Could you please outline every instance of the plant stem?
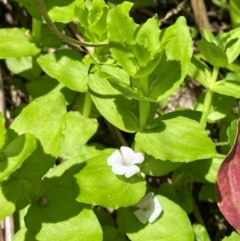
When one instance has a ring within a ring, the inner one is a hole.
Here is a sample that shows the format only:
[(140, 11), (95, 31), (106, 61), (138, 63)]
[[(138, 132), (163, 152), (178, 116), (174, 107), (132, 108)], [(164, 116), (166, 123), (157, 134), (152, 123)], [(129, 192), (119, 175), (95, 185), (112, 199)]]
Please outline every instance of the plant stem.
[(87, 91), (85, 94), (84, 103), (83, 107), (82, 114), (85, 118), (88, 118), (91, 112), (92, 102), (91, 97), (89, 92)]
[(41, 42), (42, 26), (42, 22), (37, 20), (33, 18), (32, 21), (32, 34), (36, 40), (40, 43)]
[[(141, 100), (139, 102), (139, 124), (140, 130), (144, 130), (145, 127), (148, 121), (149, 116), (150, 112), (150, 102)], [(140, 84), (143, 92), (145, 96), (148, 96), (149, 94), (149, 87), (148, 76), (144, 76), (139, 79), (140, 80)]]
[(42, 16), (46, 22), (48, 26), (55, 35), (63, 41), (76, 47), (80, 47), (79, 48), (82, 46), (89, 47), (93, 47), (108, 46), (108, 43), (92, 43), (82, 42), (71, 38), (62, 34), (54, 24), (50, 18), (47, 11), (46, 7), (43, 0), (36, 0), (37, 5), (40, 12)]
[[(213, 92), (209, 89), (208, 89), (204, 99), (202, 114), (200, 122), (203, 127), (205, 128), (207, 123), (207, 117), (210, 111), (211, 106), (212, 104)], [(217, 80), (218, 75), (219, 71), (219, 67), (216, 67), (214, 66), (210, 82), (211, 87)]]

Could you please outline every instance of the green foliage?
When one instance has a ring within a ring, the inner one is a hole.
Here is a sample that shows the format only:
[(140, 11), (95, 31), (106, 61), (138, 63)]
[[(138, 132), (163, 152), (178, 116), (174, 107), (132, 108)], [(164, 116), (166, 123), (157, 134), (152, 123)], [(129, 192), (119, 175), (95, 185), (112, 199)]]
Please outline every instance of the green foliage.
[[(150, 240), (175, 241), (210, 241), (207, 231), (200, 223), (191, 224), (188, 214), (193, 214), (198, 222), (195, 198), (201, 201), (216, 202), (215, 191), (217, 173), (227, 151), (234, 143), (237, 130), (237, 119), (240, 111), (236, 99), (240, 98), (240, 79), (238, 58), (240, 51), (240, 27), (215, 36), (209, 30), (203, 30), (205, 37), (198, 42), (199, 55), (193, 55), (192, 39), (185, 18), (181, 16), (171, 25), (165, 28), (159, 28), (159, 20), (156, 15), (140, 24), (135, 22), (130, 11), (133, 5), (147, 5), (154, 1), (113, 1), (118, 5), (100, 0), (36, 0), (15, 0), (25, 7), (32, 17), (32, 35), (19, 28), (0, 28), (0, 58), (5, 60), (7, 69), (12, 73), (11, 83), (24, 100), (13, 110), (8, 110), (16, 119), (9, 121), (0, 114), (0, 220), (14, 213), (22, 212), (25, 216), (12, 241), (58, 240), (63, 241), (102, 241)], [(193, 110), (181, 108), (165, 114), (165, 108), (172, 95), (179, 87), (186, 86), (185, 78), (187, 74), (207, 90), (197, 98)], [(80, 42), (63, 35), (63, 39), (56, 31), (56, 27), (67, 34), (66, 23), (77, 20), (77, 27), (84, 40), (101, 46), (86, 47), (84, 55), (79, 53)], [(161, 214), (151, 223), (142, 224), (134, 214), (144, 197), (148, 196), (149, 190), (151, 199), (148, 206), (140, 210), (146, 215), (150, 212), (154, 213), (157, 201), (162, 209)], [(110, 123), (109, 128), (119, 139), (119, 143), (126, 143), (133, 148), (135, 154), (118, 152), (112, 138), (105, 129), (104, 117)], [(239, 23), (237, 14), (238, 8), (236, 1), (230, 1), (230, 10), (233, 25), (237, 27)], [(45, 4), (47, 9), (44, 19), (49, 17), (56, 26), (43, 23), (38, 7)], [(125, 169), (138, 168), (136, 174), (128, 178), (121, 174)], [(233, 233), (222, 240), (236, 240), (239, 234)], [(225, 150), (215, 144), (222, 141), (228, 145)], [(134, 157), (144, 156), (144, 162), (135, 161)], [(63, 40), (68, 44), (75, 45), (73, 49), (63, 44)], [(224, 1), (214, 1), (223, 6)], [(114, 163), (108, 164), (111, 157)]]

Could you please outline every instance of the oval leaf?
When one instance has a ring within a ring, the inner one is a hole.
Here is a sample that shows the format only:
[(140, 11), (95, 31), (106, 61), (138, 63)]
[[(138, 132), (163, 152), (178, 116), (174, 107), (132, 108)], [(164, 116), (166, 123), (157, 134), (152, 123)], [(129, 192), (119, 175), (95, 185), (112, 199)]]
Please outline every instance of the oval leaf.
[(11, 129), (15, 130), (19, 134), (28, 133), (32, 134), (39, 139), (42, 145), (44, 150), (47, 154), (51, 154), (56, 157), (58, 155), (61, 143), (62, 143), (62, 133), (65, 123), (64, 116), (66, 112), (66, 103), (64, 98), (62, 94), (58, 92), (55, 92), (40, 98), (32, 102), (26, 107), (23, 110), (11, 126)]
[(51, 77), (56, 79), (63, 84), (69, 88), (76, 91), (83, 92), (87, 92), (88, 67), (81, 62), (82, 58), (77, 52), (67, 49), (63, 50), (59, 50), (55, 52), (40, 56), (37, 61), (44, 71)]
[(191, 225), (191, 224), (185, 211), (176, 204), (164, 196), (156, 195), (163, 208), (163, 214), (153, 223), (144, 224), (139, 221), (133, 213), (135, 209), (131, 208), (120, 209), (118, 212), (117, 222), (121, 230), (123, 230), (132, 241), (160, 240), (169, 241), (193, 241), (194, 239), (193, 231)]
[(140, 148), (145, 152), (150, 155), (154, 156), (156, 159), (167, 160), (175, 162), (188, 162), (193, 161), (199, 159), (204, 159), (212, 157), (216, 154), (215, 145), (207, 135), (206, 131), (202, 127), (199, 123), (193, 120), (183, 117), (171, 118), (173, 119), (163, 120), (158, 122), (158, 127), (152, 130), (148, 130), (144, 132), (136, 134), (135, 140)]
[(0, 29), (0, 34), (1, 38), (0, 45), (0, 59), (8, 58), (12, 57), (33, 56), (40, 52), (40, 48), (39, 48), (31, 41), (30, 37), (26, 35), (26, 30), (17, 28), (9, 28), (7, 29)]
[(80, 202), (88, 203), (94, 205), (100, 205), (104, 207), (111, 208), (116, 208), (130, 206), (136, 204), (144, 195), (146, 191), (146, 184), (144, 180), (141, 176), (135, 175), (128, 179), (124, 176), (118, 176), (113, 173), (110, 166), (108, 166), (107, 161), (108, 155), (102, 155), (89, 159), (87, 162), (86, 167), (83, 168), (80, 173), (75, 175), (80, 191), (78, 195), (77, 200)]

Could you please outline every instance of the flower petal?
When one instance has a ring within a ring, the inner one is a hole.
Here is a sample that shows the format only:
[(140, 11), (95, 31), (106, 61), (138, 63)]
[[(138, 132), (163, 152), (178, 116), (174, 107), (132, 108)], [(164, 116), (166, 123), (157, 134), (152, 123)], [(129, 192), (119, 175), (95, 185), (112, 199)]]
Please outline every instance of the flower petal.
[(127, 169), (127, 167), (121, 164), (115, 164), (117, 165), (113, 165), (112, 168), (113, 173), (115, 173), (117, 175), (124, 175), (126, 173)]
[(148, 218), (146, 215), (146, 214), (143, 210), (139, 209), (139, 210), (134, 211), (134, 215), (139, 219), (139, 221), (145, 224), (147, 222)]
[(145, 209), (149, 207), (149, 206), (153, 200), (153, 198), (154, 194), (151, 192), (149, 193), (138, 202), (135, 206), (141, 209)]
[(158, 200), (157, 197), (154, 197), (153, 201), (154, 203), (154, 210), (150, 217), (148, 219), (149, 223), (152, 223), (159, 217), (163, 210), (161, 205)]
[(134, 153), (134, 156), (131, 158), (133, 158), (133, 162), (136, 164), (137, 163), (142, 163), (144, 160), (144, 155), (141, 153)]
[(107, 158), (107, 162), (109, 166), (112, 166), (116, 164), (123, 164), (123, 158), (121, 154), (117, 149), (116, 151)]
[(131, 165), (135, 164), (133, 163), (135, 162), (129, 162), (133, 159), (134, 153), (132, 149), (128, 147), (122, 146), (120, 149), (122, 153), (123, 158), (126, 164)]
[(128, 178), (134, 175), (139, 172), (140, 172), (140, 168), (139, 167), (135, 165), (133, 165), (125, 167), (127, 168), (125, 175), (126, 178)]

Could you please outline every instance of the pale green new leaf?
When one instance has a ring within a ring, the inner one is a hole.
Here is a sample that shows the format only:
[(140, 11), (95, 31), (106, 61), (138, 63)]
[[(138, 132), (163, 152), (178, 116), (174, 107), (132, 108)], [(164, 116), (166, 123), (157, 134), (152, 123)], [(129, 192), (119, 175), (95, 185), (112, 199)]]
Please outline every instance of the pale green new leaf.
[(192, 55), (192, 41), (189, 30), (184, 17), (179, 17), (176, 22), (176, 23), (162, 31), (160, 36), (161, 44), (165, 46), (161, 59), (157, 67), (149, 77), (150, 87), (150, 97), (155, 100), (160, 101), (164, 99), (174, 92), (179, 86), (183, 81), (187, 74), (188, 68)]
[(146, 184), (143, 178), (139, 175), (135, 175), (127, 179), (125, 176), (116, 175), (112, 172), (111, 168), (107, 163), (107, 159), (109, 155), (101, 155), (90, 159), (86, 162), (86, 166), (77, 174), (75, 176), (77, 184), (79, 188), (78, 193), (77, 199), (79, 202), (88, 203), (94, 205), (100, 205), (107, 208), (114, 208), (125, 207), (133, 205), (137, 203), (144, 195), (146, 191)]
[(224, 95), (231, 96), (236, 98), (240, 98), (240, 81), (236, 80), (220, 80), (222, 81), (217, 81), (211, 88), (210, 87), (211, 91)]
[(32, 134), (39, 139), (44, 149), (45, 153), (50, 154), (54, 156), (58, 156), (59, 152), (62, 142), (62, 133), (64, 126), (65, 122), (66, 104), (65, 100), (62, 94), (58, 92), (53, 92), (53, 93), (35, 100), (25, 107), (18, 117), (15, 120), (11, 126), (11, 128), (19, 134), (28, 133)]
[(81, 2), (75, 9), (75, 14), (77, 21), (78, 19), (80, 31), (83, 32), (85, 38), (93, 42), (100, 42), (104, 41), (107, 37), (107, 15), (109, 7), (108, 6), (103, 0), (97, 0), (85, 2), (86, 1), (81, 0)]
[[(44, 0), (44, 2), (48, 11), (48, 13), (50, 17), (53, 22), (57, 22), (68, 23), (75, 19), (74, 12), (75, 7), (80, 5), (82, 1), (80, 0)], [(42, 18), (40, 14), (36, 3), (32, 0), (14, 0), (24, 5), (27, 9), (30, 14), (36, 19), (41, 20)]]
[(240, 50), (240, 28), (237, 28), (221, 35), (219, 43), (219, 47), (224, 51), (228, 59), (228, 63), (230, 64), (231, 63), (239, 56)]
[(111, 51), (114, 57), (123, 68), (124, 70), (128, 72), (131, 77), (137, 78), (148, 75), (153, 72), (160, 60), (161, 52), (161, 46), (159, 38), (160, 36), (160, 32), (157, 19), (154, 17), (150, 19), (145, 23), (141, 25), (135, 24), (132, 18), (130, 18), (128, 13), (131, 7), (132, 7), (132, 3), (128, 2), (124, 2), (113, 9), (109, 11), (107, 20), (108, 32), (108, 37)]
[(29, 35), (28, 37), (25, 29), (13, 28), (9, 28), (7, 29), (0, 29), (0, 34), (1, 38), (0, 45), (0, 59), (15, 57), (29, 56), (33, 56), (40, 52), (40, 48), (37, 47), (35, 43), (33, 43)]
[(138, 146), (144, 151), (148, 154), (151, 155), (157, 159), (165, 160), (169, 160), (175, 162), (188, 162), (193, 161), (199, 159), (203, 159), (213, 157), (216, 153), (215, 145), (207, 135), (206, 131), (202, 127), (199, 123), (193, 120), (183, 117), (179, 117), (170, 119), (159, 121), (158, 126), (152, 130), (147, 130), (144, 132), (140, 132), (136, 134), (135, 140)]
[(168, 241), (194, 241), (194, 237), (192, 227), (187, 215), (185, 211), (178, 205), (164, 196), (157, 195), (158, 200), (163, 208), (163, 213), (158, 217), (154, 223), (149, 223), (145, 224), (141, 223), (133, 213), (137, 209), (131, 208), (125, 208), (119, 209), (117, 217), (117, 222), (120, 229), (125, 232), (131, 241), (161, 240)]
[(62, 83), (69, 88), (76, 91), (83, 92), (87, 92), (88, 67), (81, 62), (82, 58), (78, 53), (72, 50), (68, 49), (63, 50), (59, 50), (55, 52), (40, 56), (37, 61), (42, 68), (48, 75)]
[(232, 146), (234, 145), (234, 143), (236, 136), (237, 130), (237, 126), (238, 120), (234, 120), (230, 123), (232, 124), (228, 127), (227, 132), (228, 139), (228, 143)]
[(211, 79), (211, 71), (207, 65), (197, 57), (198, 56), (193, 55), (190, 63), (188, 69), (188, 75), (193, 78), (195, 79), (202, 84), (205, 88), (209, 88)]
[(75, 156), (81, 154), (82, 148), (85, 143), (90, 139), (97, 130), (98, 126), (97, 120), (95, 119), (85, 118), (82, 116), (77, 112), (68, 112), (66, 115), (66, 128), (63, 133), (64, 135), (64, 139), (60, 154), (59, 155), (64, 158), (67, 158)]

